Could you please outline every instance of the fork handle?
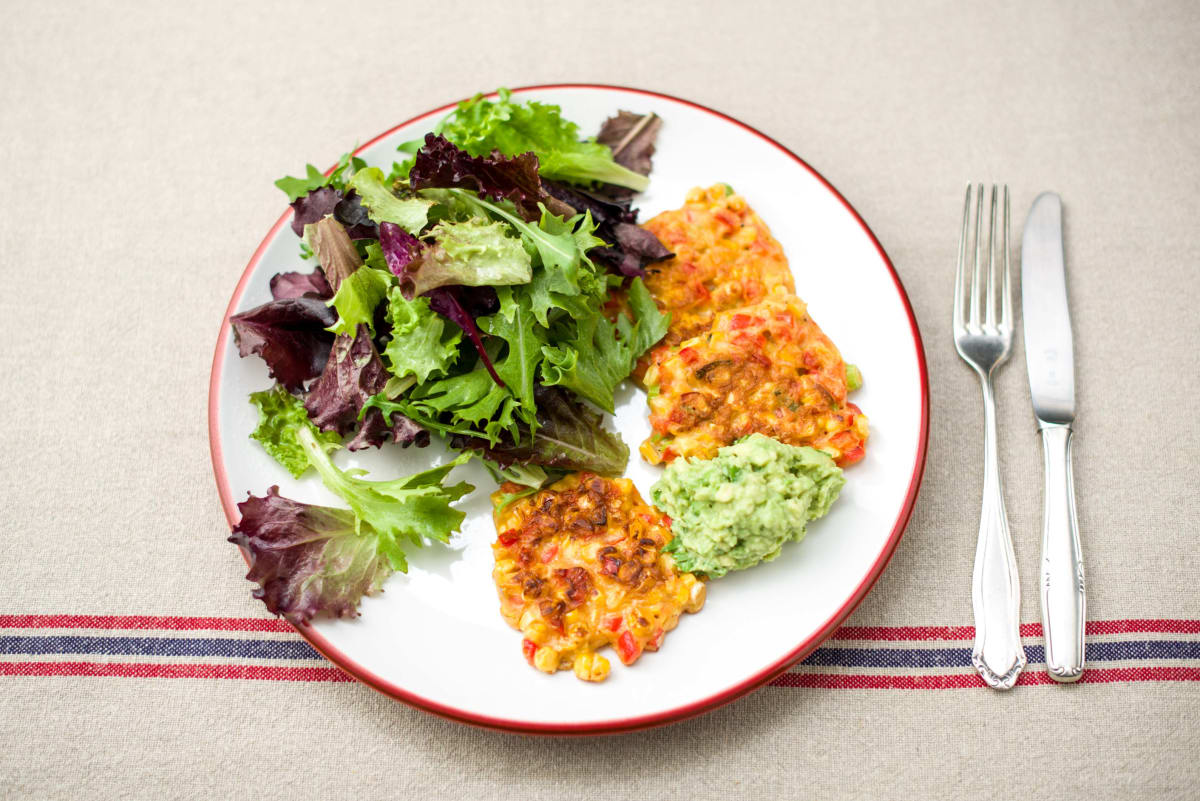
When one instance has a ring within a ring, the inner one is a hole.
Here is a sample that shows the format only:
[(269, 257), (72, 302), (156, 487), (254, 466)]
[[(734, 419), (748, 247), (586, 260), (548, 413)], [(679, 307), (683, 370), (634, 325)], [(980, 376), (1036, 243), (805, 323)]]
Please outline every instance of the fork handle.
[(1051, 678), (1059, 682), (1075, 682), (1082, 676), (1084, 659), (1085, 588), (1084, 571), (1075, 505), (1071, 453), (1072, 429), (1066, 424), (1040, 423), (1045, 465), (1041, 598), (1047, 670)]
[(989, 686), (1002, 690), (1011, 688), (1027, 662), (1019, 631), (1020, 592), (1016, 563), (1005, 510), (997, 454), (997, 429), (993, 386), (990, 372), (981, 375), (985, 416), (984, 487), (979, 535), (975, 559), (972, 591), (976, 633), (971, 661)]

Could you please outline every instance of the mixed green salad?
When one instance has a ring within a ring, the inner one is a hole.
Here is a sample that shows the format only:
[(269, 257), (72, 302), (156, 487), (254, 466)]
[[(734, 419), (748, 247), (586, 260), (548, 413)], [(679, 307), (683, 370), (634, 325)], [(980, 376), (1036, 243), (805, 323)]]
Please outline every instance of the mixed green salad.
[[(628, 463), (629, 447), (603, 424), (603, 412), (613, 412), (615, 388), (629, 375), (637, 358), (666, 334), (667, 323), (640, 280), (645, 266), (673, 255), (637, 224), (631, 197), (647, 185), (659, 120), (620, 111), (590, 140), (553, 105), (516, 101), (502, 89), (496, 97), (477, 96), (462, 103), (422, 139), (400, 145), (400, 156), (387, 173), (347, 153), (327, 175), (309, 164), (305, 176), (278, 180), (293, 208), (292, 226), (309, 269), (277, 274), (270, 281), (272, 301), (230, 318), (240, 355), (263, 358), (276, 385), (249, 397), (261, 419), (252, 437), (294, 477), (311, 469), (349, 508), (320, 507), (283, 498), (275, 487), (238, 505), (242, 515), (230, 538), (249, 554), (251, 579), (269, 610), (301, 623), (317, 615), (354, 615), (362, 595), (372, 593), (394, 570), (407, 571), (405, 548), (433, 540), (446, 542), (465, 517), (450, 504), (475, 488), (444, 483), (453, 466), (479, 458), (498, 481), (516, 482), (527, 495), (565, 472), (583, 470), (618, 476)], [(449, 463), (402, 479), (374, 480), (335, 465), (331, 453), (385, 445), (426, 446), (434, 435), (460, 453)]]

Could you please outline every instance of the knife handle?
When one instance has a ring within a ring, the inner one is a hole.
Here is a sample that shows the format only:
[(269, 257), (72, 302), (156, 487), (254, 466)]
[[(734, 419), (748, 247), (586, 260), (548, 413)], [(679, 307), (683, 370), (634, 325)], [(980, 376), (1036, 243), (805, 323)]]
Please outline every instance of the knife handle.
[(1047, 670), (1052, 679), (1059, 682), (1075, 682), (1082, 676), (1084, 660), (1085, 582), (1074, 495), (1071, 450), (1072, 429), (1066, 424), (1040, 423), (1040, 430), (1044, 452), (1044, 501), (1041, 596)]

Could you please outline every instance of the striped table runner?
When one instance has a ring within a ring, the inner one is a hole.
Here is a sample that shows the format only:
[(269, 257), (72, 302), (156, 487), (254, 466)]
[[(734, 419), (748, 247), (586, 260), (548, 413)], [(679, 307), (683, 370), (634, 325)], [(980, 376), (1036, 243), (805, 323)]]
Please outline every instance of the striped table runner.
[[(40, 677), (73, 676), (347, 682), (352, 680), (310, 647), (287, 622), (271, 618), (257, 618), (0, 614), (0, 677)], [(802, 662), (771, 682), (774, 687), (862, 690), (873, 689), (965, 689), (986, 687), (970, 663), (973, 627), (844, 627)], [(1200, 620), (1130, 619), (1093, 621), (1087, 623), (1086, 670), (1083, 683), (1200, 681)], [(1029, 664), (1017, 684), (1028, 685), (1053, 683), (1039, 665), (1044, 662), (1041, 623), (1027, 623), (1021, 629)]]

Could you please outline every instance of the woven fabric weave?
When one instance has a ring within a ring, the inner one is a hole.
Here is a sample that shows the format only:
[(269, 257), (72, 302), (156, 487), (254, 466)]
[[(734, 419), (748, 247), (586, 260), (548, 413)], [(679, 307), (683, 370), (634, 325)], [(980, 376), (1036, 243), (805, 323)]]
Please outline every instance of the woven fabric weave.
[[(8, 3), (0, 31), (0, 261), (4, 435), (0, 440), (0, 694), (0, 796), (7, 798), (300, 798), (547, 799), (587, 795), (613, 799), (1082, 797), (1189, 797), (1200, 782), (1200, 566), (1195, 545), (1200, 495), (1195, 265), (1199, 262), (1200, 16), (1191, 2), (837, 3), (472, 4), (217, 2), (183, 5), (124, 0), (112, 4)], [(561, 81), (639, 86), (695, 100), (744, 120), (800, 154), (845, 194), (878, 236), (907, 288), (926, 344), (932, 395), (926, 476), (909, 529), (883, 577), (838, 635), (773, 685), (689, 723), (594, 740), (536, 740), (467, 728), (412, 709), (347, 680), (252, 599), (213, 485), (206, 430), (207, 384), (217, 326), (240, 271), (285, 202), (271, 181), (311, 160), (320, 164), (402, 119), (481, 89)], [(1037, 593), (1042, 467), (1018, 334), (1013, 358), (998, 376), (1001, 464), (1020, 573), (1029, 668), (1010, 694), (985, 690), (970, 668), (970, 581), (982, 479), (982, 417), (977, 383), (950, 343), (951, 291), (965, 181), (1008, 182), (1016, 236), (1033, 196), (1050, 189), (1062, 195), (1079, 390), (1075, 474), (1088, 580), (1088, 681), (1068, 688), (1044, 682)]]

